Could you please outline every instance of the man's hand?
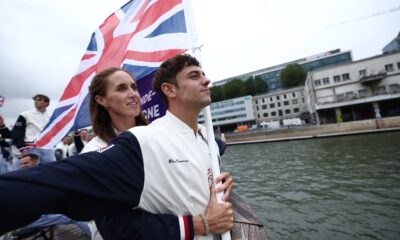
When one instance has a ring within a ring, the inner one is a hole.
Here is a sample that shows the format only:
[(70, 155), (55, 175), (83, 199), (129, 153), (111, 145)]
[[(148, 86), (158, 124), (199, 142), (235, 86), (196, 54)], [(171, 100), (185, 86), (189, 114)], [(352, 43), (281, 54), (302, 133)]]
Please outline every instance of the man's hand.
[(216, 197), (216, 189), (212, 186), (211, 193), (209, 203), (204, 215), (207, 220), (209, 225), (209, 229), (210, 233), (216, 233), (218, 234), (223, 233), (229, 230), (233, 227), (233, 212), (231, 203), (227, 202), (218, 203)]
[(233, 180), (229, 173), (227, 172), (223, 172), (216, 178), (216, 182), (215, 183), (217, 184), (221, 182), (223, 183), (217, 188), (217, 192), (224, 192), (224, 194), (222, 198), (222, 200), (227, 201), (229, 197), (229, 195), (233, 187)]

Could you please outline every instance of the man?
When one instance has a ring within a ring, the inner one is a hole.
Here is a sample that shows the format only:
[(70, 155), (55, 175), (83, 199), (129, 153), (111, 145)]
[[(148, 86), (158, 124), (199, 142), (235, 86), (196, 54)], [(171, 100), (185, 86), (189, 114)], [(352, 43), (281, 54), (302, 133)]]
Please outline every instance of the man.
[(89, 134), (87, 129), (82, 129), (74, 133), (73, 139), (73, 143), (69, 146), (68, 152), (69, 156), (77, 155), (81, 152), (84, 147), (88, 142), (88, 140)]
[(41, 155), (38, 149), (33, 148), (33, 149), (26, 150), (22, 155), (22, 156), (20, 159), (20, 167), (21, 169), (25, 169), (37, 166), (39, 164), (39, 160)]
[(70, 135), (67, 135), (62, 138), (62, 141), (57, 144), (55, 150), (55, 157), (57, 161), (67, 157), (69, 156), (69, 148), (72, 141), (72, 139)]
[[(183, 239), (190, 239), (195, 234), (204, 234), (206, 239), (213, 239), (208, 233), (221, 233), (231, 229), (233, 221), (231, 203), (225, 202), (206, 208), (210, 195), (210, 163), (204, 127), (197, 125), (197, 119), (200, 111), (211, 102), (208, 86), (210, 82), (205, 76), (196, 59), (188, 55), (179, 55), (161, 64), (155, 78), (155, 89), (166, 101), (168, 111), (166, 115), (146, 127), (135, 127), (121, 134), (105, 149), (80, 155), (52, 164), (45, 164), (31, 171), (12, 173), (0, 176), (0, 191), (15, 193), (0, 199), (0, 211), (4, 219), (8, 220), (5, 226), (0, 226), (0, 233), (47, 212), (60, 212), (72, 218), (82, 220), (102, 217), (113, 214), (130, 212), (133, 207), (154, 213), (172, 213), (176, 215), (189, 215), (184, 220), (184, 228), (170, 230)], [(23, 207), (27, 203), (41, 205), (35, 208)], [(24, 196), (34, 193), (35, 197), (26, 201)], [(26, 192), (21, 196), (19, 191), (14, 190), (24, 188)], [(215, 201), (213, 194), (210, 201)], [(98, 228), (103, 235), (102, 228)]]
[(50, 103), (50, 99), (46, 96), (42, 94), (38, 94), (33, 97), (34, 103), (35, 108), (24, 112), (20, 114), (12, 130), (13, 144), (20, 148), (25, 146), (34, 142), (49, 120), (50, 114), (46, 110)]

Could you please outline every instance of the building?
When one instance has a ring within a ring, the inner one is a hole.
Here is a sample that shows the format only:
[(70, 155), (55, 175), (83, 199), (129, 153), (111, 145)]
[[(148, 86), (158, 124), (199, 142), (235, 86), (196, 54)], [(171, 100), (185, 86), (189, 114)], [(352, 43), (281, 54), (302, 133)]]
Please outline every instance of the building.
[(265, 94), (254, 96), (252, 100), (255, 114), (255, 118), (257, 123), (272, 121), (279, 121), (281, 124), (284, 119), (299, 118), (308, 111), (305, 101), (304, 96), (304, 87), (296, 87), (298, 88), (287, 89), (282, 91)]
[(346, 63), (309, 72), (306, 80), (305, 93), (306, 103), (310, 112), (315, 118), (316, 122), (322, 124), (342, 122), (396, 116), (400, 116), (400, 52), (392, 52), (352, 62)]
[(251, 77), (259, 77), (267, 83), (268, 87), (268, 92), (278, 91), (282, 90), (282, 85), (280, 79), (280, 72), (286, 65), (291, 64), (298, 64), (302, 66), (306, 71), (312, 71), (322, 67), (331, 66), (352, 61), (352, 55), (350, 51), (341, 52), (339, 49), (334, 50), (318, 54), (289, 62), (266, 68), (237, 76), (219, 81), (213, 83), (213, 86), (220, 86), (233, 79), (238, 79), (245, 80)]
[[(214, 126), (218, 127), (224, 131), (232, 131), (239, 125), (251, 125), (255, 123), (255, 120), (251, 96), (246, 96), (218, 102), (212, 103), (210, 106), (212, 121)], [(201, 112), (199, 116), (199, 123), (204, 124), (205, 121), (203, 112)]]
[(400, 31), (399, 33), (396, 38), (395, 38), (382, 49), (383, 53), (388, 53), (398, 51), (400, 51)]

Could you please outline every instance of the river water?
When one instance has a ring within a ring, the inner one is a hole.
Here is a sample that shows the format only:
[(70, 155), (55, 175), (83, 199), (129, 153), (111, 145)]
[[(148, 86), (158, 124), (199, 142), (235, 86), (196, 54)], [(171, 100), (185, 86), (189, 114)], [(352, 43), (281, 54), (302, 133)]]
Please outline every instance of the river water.
[(222, 160), (223, 170), (229, 171), (234, 178), (234, 190), (247, 202), (260, 218), (264, 224), (267, 234), (272, 240), (291, 239), (323, 240), (352, 239), (400, 239), (400, 132), (385, 133), (282, 142), (229, 146)]

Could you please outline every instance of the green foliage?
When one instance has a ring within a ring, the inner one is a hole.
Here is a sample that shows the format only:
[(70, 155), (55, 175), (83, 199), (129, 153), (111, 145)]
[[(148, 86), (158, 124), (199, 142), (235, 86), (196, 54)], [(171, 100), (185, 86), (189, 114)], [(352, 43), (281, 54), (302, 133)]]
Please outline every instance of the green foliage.
[(245, 84), (242, 80), (238, 79), (234, 79), (224, 84), (223, 94), (224, 92), (224, 99), (230, 99), (245, 96), (246, 94), (246, 89)]
[(262, 94), (267, 92), (268, 88), (267, 84), (263, 79), (262, 81), (261, 77), (257, 76), (256, 78), (255, 76), (254, 82), (255, 88), (255, 92), (252, 94), (250, 95)]
[(225, 100), (224, 97), (223, 90), (223, 86), (214, 86), (210, 88), (211, 98), (212, 102), (217, 102)]
[(280, 74), (280, 78), (282, 85), (283, 88), (289, 88), (304, 85), (306, 78), (307, 74), (305, 70), (298, 64), (288, 64), (285, 68), (281, 70)]

